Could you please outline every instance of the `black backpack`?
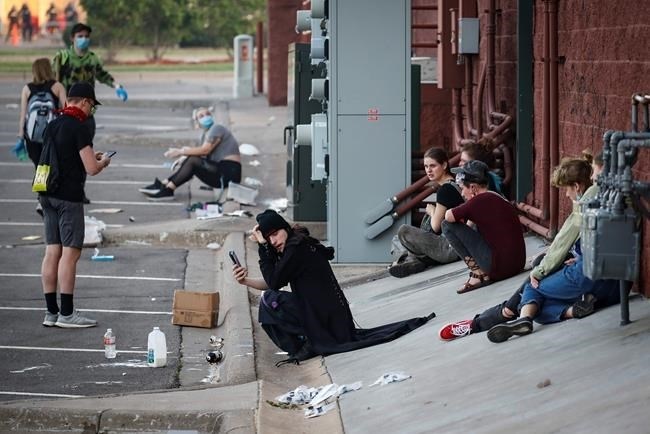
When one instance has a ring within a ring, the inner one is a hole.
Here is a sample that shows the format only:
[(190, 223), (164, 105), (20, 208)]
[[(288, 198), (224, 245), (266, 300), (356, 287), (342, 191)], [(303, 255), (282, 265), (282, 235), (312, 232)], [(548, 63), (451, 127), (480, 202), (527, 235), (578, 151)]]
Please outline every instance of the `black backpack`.
[(38, 143), (43, 143), (43, 136), (45, 129), (51, 120), (55, 118), (54, 112), (57, 107), (57, 103), (54, 96), (50, 90), (51, 86), (51, 81), (44, 85), (49, 86), (46, 90), (44, 86), (36, 86), (29, 84), (28, 86), (31, 92), (27, 102), (27, 106), (25, 122), (25, 135), (31, 142)]
[(60, 175), (58, 156), (56, 147), (52, 138), (55, 134), (44, 134), (45, 138), (43, 148), (41, 152), (39, 162), (37, 166), (32, 186), (32, 191), (38, 193), (43, 193), (50, 194), (56, 192), (60, 184)]

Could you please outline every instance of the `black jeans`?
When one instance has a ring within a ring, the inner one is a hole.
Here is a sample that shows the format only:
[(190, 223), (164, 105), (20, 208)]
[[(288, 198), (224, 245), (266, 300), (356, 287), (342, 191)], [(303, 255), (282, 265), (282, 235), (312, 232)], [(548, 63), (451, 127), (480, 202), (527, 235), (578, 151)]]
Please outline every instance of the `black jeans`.
[(489, 275), (491, 268), (491, 263), (492, 255), (491, 248), (480, 234), (475, 230), (463, 223), (456, 222), (452, 223), (442, 220), (442, 231), (446, 239), (461, 259), (468, 257), (474, 258), (474, 259), (483, 272)]
[(184, 160), (177, 172), (176, 172), (168, 178), (177, 188), (195, 176), (200, 179), (203, 183), (215, 188), (227, 187), (229, 181), (240, 183), (241, 179), (241, 164), (235, 161), (225, 160), (215, 162), (202, 157), (194, 156), (190, 156)]

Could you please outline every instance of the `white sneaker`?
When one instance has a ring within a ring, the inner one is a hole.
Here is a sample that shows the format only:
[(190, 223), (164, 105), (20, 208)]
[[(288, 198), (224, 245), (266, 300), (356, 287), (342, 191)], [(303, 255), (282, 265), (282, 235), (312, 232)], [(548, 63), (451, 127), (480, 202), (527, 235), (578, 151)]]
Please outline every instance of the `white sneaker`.
[(58, 319), (59, 315), (57, 314), (49, 313), (51, 312), (47, 311), (46, 312), (42, 325), (48, 327), (54, 327)]
[(55, 326), (63, 328), (84, 328), (93, 327), (97, 325), (97, 321), (92, 319), (81, 316), (76, 309), (71, 315), (67, 316), (59, 314)]

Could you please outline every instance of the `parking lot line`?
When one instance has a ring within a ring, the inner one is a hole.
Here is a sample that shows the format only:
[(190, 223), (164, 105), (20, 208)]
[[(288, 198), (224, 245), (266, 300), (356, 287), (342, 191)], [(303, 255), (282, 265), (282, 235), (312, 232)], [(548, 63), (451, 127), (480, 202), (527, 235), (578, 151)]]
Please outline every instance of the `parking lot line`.
[[(15, 350), (27, 350), (50, 351), (77, 352), (92, 352), (103, 353), (106, 351), (103, 349), (73, 348), (49, 347), (18, 346), (8, 346), (0, 345), (0, 349)], [(148, 354), (148, 351), (144, 350), (117, 350), (117, 354)]]
[(4, 395), (27, 396), (43, 397), (62, 398), (81, 398), (86, 397), (83, 395), (76, 395), (62, 394), (40, 393), (19, 392), (9, 391), (0, 391), (0, 395)]
[[(145, 201), (141, 202), (123, 201), (105, 201), (93, 200), (91, 204), (96, 205), (100, 204), (107, 205), (127, 205), (140, 206), (144, 205), (149, 206), (180, 206), (184, 207), (187, 206), (183, 203), (177, 202), (157, 202)], [(33, 198), (31, 199), (0, 199), (0, 203), (34, 203), (35, 199)]]
[[(177, 282), (182, 279), (174, 278), (151, 277), (139, 276), (118, 276), (96, 275), (85, 275), (81, 274), (76, 276), (76, 278), (104, 279), (129, 280), (152, 281), (160, 281)], [(41, 274), (17, 273), (0, 273), (0, 277), (28, 277), (32, 278), (36, 277), (41, 278)]]
[[(172, 312), (156, 311), (123, 310), (99, 309), (77, 309), (78, 311), (83, 312), (108, 313), (131, 314), (158, 315), (172, 315)], [(34, 311), (42, 311), (44, 308), (28, 307), (22, 307), (0, 306), (0, 310), (11, 310)]]
[[(43, 222), (0, 222), (0, 226), (43, 226)], [(118, 224), (106, 224), (107, 229), (108, 228), (120, 228), (124, 227), (124, 225)]]
[[(146, 184), (151, 181), (139, 181), (117, 180), (87, 180), (85, 184), (99, 184), (108, 185), (112, 184), (129, 185), (142, 185)], [(0, 179), (0, 184), (33, 184), (33, 179), (29, 178), (27, 179)]]

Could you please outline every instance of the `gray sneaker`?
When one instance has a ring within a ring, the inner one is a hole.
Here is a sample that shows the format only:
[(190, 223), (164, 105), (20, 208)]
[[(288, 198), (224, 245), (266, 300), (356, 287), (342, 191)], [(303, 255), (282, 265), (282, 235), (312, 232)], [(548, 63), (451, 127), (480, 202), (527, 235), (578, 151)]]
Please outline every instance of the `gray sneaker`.
[(82, 328), (93, 327), (97, 325), (97, 321), (92, 319), (81, 316), (76, 309), (71, 315), (67, 316), (62, 315), (58, 315), (58, 319), (54, 325), (58, 327), (65, 328)]
[(46, 311), (45, 317), (42, 323), (43, 326), (49, 327), (53, 327), (57, 321), (59, 316), (58, 314), (54, 314), (49, 312), (50, 311)]

